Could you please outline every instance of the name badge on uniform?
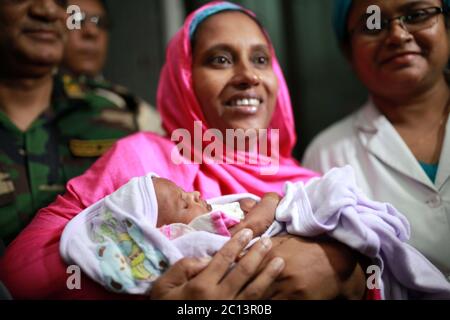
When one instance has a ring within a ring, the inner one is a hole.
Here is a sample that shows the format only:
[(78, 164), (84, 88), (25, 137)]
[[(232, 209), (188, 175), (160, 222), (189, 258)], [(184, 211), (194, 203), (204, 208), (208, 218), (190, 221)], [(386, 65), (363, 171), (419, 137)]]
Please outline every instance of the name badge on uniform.
[(0, 207), (8, 204), (11, 203), (14, 199), (15, 188), (10, 176), (8, 173), (0, 172)]
[(108, 151), (117, 140), (115, 139), (107, 139), (103, 140), (71, 140), (69, 143), (69, 148), (72, 154), (77, 157), (90, 158), (95, 157), (99, 157)]

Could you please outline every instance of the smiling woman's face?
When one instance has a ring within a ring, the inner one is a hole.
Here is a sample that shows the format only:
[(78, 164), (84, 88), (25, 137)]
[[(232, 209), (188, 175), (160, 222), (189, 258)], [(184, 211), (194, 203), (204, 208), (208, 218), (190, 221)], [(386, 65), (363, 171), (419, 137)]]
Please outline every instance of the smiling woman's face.
[(272, 67), (272, 57), (269, 44), (262, 30), (254, 20), (242, 12), (224, 12), (208, 18), (198, 29), (193, 50), (193, 83), (195, 92), (204, 114), (210, 128), (217, 128), (223, 132), (227, 129), (263, 129), (268, 128), (275, 109), (278, 87), (277, 78)]
[[(373, 39), (353, 34), (350, 39), (351, 61), (354, 69), (361, 80), (373, 94), (388, 96), (393, 94), (408, 95), (416, 89), (430, 88), (439, 79), (443, 77), (443, 72), (449, 58), (449, 46), (444, 16), (440, 14), (434, 16), (436, 23), (430, 23), (428, 28), (411, 33), (405, 30), (398, 21), (392, 22), (389, 31), (383, 36)], [(442, 6), (442, 0), (359, 0), (354, 2), (348, 21), (348, 30), (354, 29), (362, 20), (369, 5), (376, 5), (381, 8), (382, 18), (390, 18), (410, 14), (416, 10)]]

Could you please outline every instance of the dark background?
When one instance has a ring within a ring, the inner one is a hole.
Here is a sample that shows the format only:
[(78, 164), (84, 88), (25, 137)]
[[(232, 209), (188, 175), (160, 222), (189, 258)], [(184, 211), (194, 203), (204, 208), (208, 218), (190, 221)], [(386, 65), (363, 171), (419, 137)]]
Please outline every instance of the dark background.
[[(367, 94), (352, 72), (350, 67), (340, 52), (332, 29), (331, 20), (332, 0), (240, 0), (235, 2), (243, 5), (255, 12), (268, 31), (273, 41), (290, 89), (296, 120), (299, 141), (294, 155), (300, 160), (306, 147), (319, 132), (338, 120), (343, 118), (357, 108), (365, 101)], [(111, 32), (111, 41), (110, 54), (105, 73), (109, 80), (126, 86), (134, 93), (144, 98), (152, 104), (156, 104), (156, 91), (160, 70), (164, 61), (166, 43), (182, 24), (186, 14), (209, 1), (201, 0), (133, 0), (126, 2), (122, 0), (107, 0), (114, 26)]]

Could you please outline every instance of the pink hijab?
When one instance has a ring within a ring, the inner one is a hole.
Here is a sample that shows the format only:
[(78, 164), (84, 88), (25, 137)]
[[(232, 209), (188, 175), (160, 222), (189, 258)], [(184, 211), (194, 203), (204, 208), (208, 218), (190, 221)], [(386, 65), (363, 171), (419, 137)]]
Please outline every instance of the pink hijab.
[[(279, 129), (279, 171), (274, 175), (261, 175), (261, 164), (252, 164), (248, 161), (244, 164), (222, 164), (218, 165), (204, 164), (200, 165), (200, 171), (211, 177), (220, 183), (222, 194), (242, 192), (250, 192), (260, 195), (265, 192), (272, 191), (281, 193), (284, 182), (289, 181), (306, 181), (317, 175), (301, 167), (291, 155), (296, 142), (296, 132), (290, 97), (285, 79), (275, 54), (273, 46), (267, 33), (263, 30), (268, 40), (273, 58), (273, 69), (278, 79), (279, 87), (275, 112), (272, 120), (268, 129)], [(215, 1), (203, 6), (188, 16), (183, 26), (170, 42), (167, 50), (166, 61), (161, 74), (157, 97), (158, 109), (162, 117), (164, 129), (171, 134), (178, 128), (187, 129), (194, 138), (194, 122), (198, 121), (202, 122), (202, 134), (209, 128), (201, 107), (197, 99), (193, 88), (192, 71), (192, 51), (191, 44), (192, 24), (198, 24), (199, 16), (211, 16), (205, 13), (212, 11), (216, 14), (228, 10), (226, 6), (234, 6), (236, 10), (244, 12), (249, 15), (256, 18), (254, 13), (242, 7), (227, 2)]]

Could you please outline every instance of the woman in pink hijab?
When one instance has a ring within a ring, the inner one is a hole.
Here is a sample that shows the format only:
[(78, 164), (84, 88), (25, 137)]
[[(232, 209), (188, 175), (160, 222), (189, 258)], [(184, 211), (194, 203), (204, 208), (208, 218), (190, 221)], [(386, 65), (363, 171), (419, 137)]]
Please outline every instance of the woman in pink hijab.
[[(199, 190), (205, 199), (227, 194), (248, 192), (262, 196), (267, 192), (281, 192), (285, 181), (307, 181), (316, 175), (300, 167), (291, 155), (296, 138), (291, 104), (286, 84), (271, 43), (251, 12), (228, 2), (213, 2), (201, 8), (189, 16), (168, 47), (166, 63), (162, 71), (158, 92), (158, 107), (169, 137), (161, 137), (151, 133), (141, 133), (119, 141), (108, 153), (83, 175), (69, 182), (66, 194), (58, 199), (50, 206), (41, 210), (32, 222), (9, 247), (0, 263), (0, 277), (15, 298), (115, 298), (83, 276), (80, 290), (69, 290), (67, 285), (70, 274), (59, 253), (59, 242), (63, 229), (70, 220), (84, 209), (116, 190), (132, 178), (152, 172), (171, 180), (188, 191)], [(160, 280), (152, 294), (153, 298), (307, 298), (361, 297), (364, 292), (364, 276), (351, 251), (338, 244), (307, 241), (293, 237), (274, 238), (271, 253), (254, 251), (239, 262), (244, 265), (223, 279), (231, 261), (225, 257), (237, 256), (245, 245), (238, 237), (246, 232), (242, 230), (213, 260), (207, 268), (198, 261), (185, 261), (175, 266)], [(215, 136), (225, 135), (227, 129), (251, 129), (257, 132), (259, 147), (249, 152), (250, 142), (239, 150), (232, 149), (231, 159), (220, 160), (223, 153), (216, 149), (214, 161), (204, 154), (212, 140), (209, 129), (216, 129)], [(277, 272), (266, 269), (247, 286), (248, 292), (263, 291), (271, 286), (264, 296), (241, 295), (250, 277), (238, 272), (246, 268), (255, 272), (263, 259), (265, 264), (270, 261), (278, 262)], [(257, 215), (265, 209), (258, 206), (235, 232), (250, 227), (257, 234), (262, 227)], [(179, 152), (180, 146), (188, 150), (183, 159)], [(282, 263), (285, 267), (281, 277), (274, 279), (282, 269)], [(192, 155), (196, 161), (184, 163)], [(224, 290), (233, 285), (235, 290)], [(262, 146), (263, 139), (268, 148)], [(261, 151), (272, 150), (271, 154)], [(182, 139), (190, 136), (192, 140)]]

